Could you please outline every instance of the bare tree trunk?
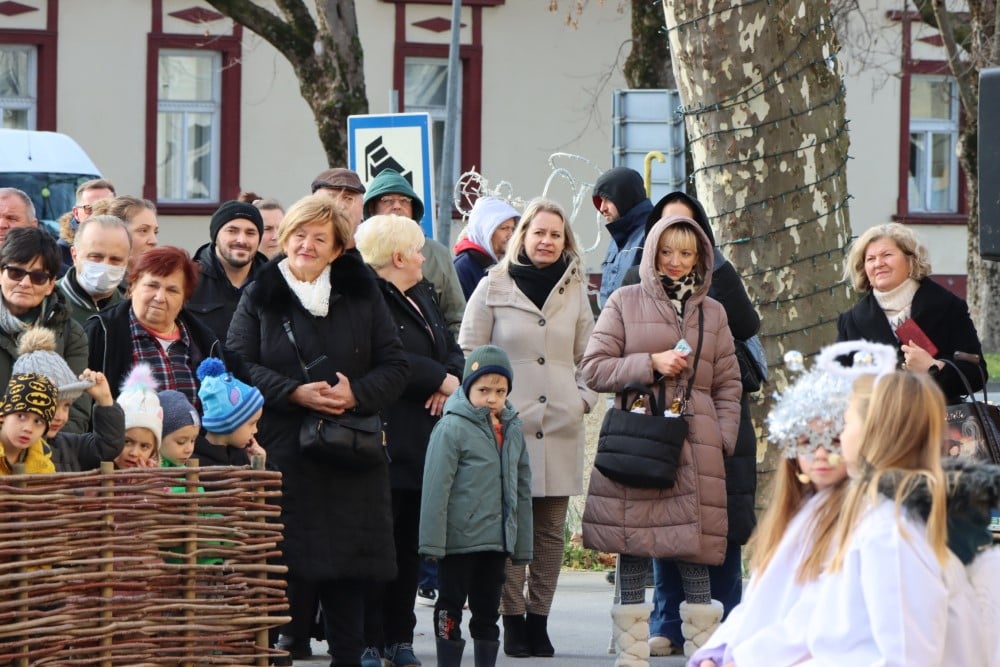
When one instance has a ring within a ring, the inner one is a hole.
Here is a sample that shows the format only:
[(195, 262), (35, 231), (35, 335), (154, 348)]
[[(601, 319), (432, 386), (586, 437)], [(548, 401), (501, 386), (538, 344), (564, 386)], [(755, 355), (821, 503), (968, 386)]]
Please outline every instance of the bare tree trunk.
[(347, 116), (354, 114), (364, 114), (369, 112), (363, 72), (363, 53), (359, 38), (354, 0), (316, 0), (317, 24), (302, 0), (274, 0), (280, 11), (279, 16), (250, 0), (206, 0), (210, 5), (265, 39), (288, 59), (299, 81), (300, 91), (313, 113), (321, 142), (330, 166), (347, 166)]
[(623, 70), (628, 87), (636, 89), (672, 89), (676, 87), (668, 44), (664, 31), (664, 15), (659, 5), (648, 0), (631, 0), (631, 29), (632, 39), (631, 50), (625, 62)]
[[(835, 55), (839, 47), (830, 20), (829, 3), (823, 0), (805, 0), (795, 3), (745, 3), (711, 0), (663, 0), (674, 69), (684, 105), (697, 191), (717, 231), (720, 246), (740, 272), (762, 319), (762, 337), (772, 362), (772, 376), (780, 387), (787, 380), (780, 360), (789, 349), (811, 354), (836, 339), (835, 317), (850, 306), (854, 298), (841, 278), (845, 252), (851, 236), (847, 207), (846, 165), (848, 146), (843, 83)], [(759, 403), (754, 412), (759, 425), (768, 405)], [(760, 471), (774, 468), (766, 459)]]

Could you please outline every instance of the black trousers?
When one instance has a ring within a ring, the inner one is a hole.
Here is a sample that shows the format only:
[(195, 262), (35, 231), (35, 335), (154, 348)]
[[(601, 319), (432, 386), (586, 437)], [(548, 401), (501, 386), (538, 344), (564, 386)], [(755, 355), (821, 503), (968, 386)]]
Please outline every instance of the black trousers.
[(438, 576), (438, 595), (434, 610), (435, 637), (455, 641), (461, 638), (461, 625), (464, 603), (468, 600), (470, 612), (469, 632), (473, 639), (496, 641), (499, 637), (498, 619), (500, 598), (505, 575), (506, 554), (501, 552), (475, 552), (477, 553), (447, 555), (439, 561)]
[(292, 577), (288, 577), (287, 581), (286, 596), (289, 602), (289, 613), (291, 621), (280, 628), (281, 634), (294, 638), (297, 642), (308, 644), (313, 634), (313, 627), (317, 617), (319, 604), (315, 583)]
[(358, 579), (337, 579), (318, 582), (315, 584), (324, 615), (326, 637), (333, 657), (332, 665), (341, 666), (360, 666), (360, 657), (365, 648), (364, 633), (365, 596), (371, 585), (368, 581)]
[(384, 586), (376, 585), (370, 593), (365, 625), (365, 638), (367, 646), (386, 647), (402, 642), (412, 643), (416, 624), (414, 607), (420, 572), (420, 558), (418, 550), (421, 490), (392, 489), (393, 527), (397, 566), (397, 578)]

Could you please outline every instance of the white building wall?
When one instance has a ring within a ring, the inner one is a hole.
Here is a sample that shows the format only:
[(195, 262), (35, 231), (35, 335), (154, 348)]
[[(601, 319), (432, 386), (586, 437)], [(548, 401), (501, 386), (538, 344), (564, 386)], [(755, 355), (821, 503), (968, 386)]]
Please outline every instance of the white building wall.
[[(597, 166), (572, 165), (574, 176), (589, 183), (611, 163), (611, 91), (625, 86), (620, 68), (628, 52), (629, 16), (614, 2), (588, 4), (577, 27), (566, 26), (564, 10), (549, 12), (547, 3), (510, 0), (503, 6), (482, 8), (483, 92), (481, 164), (475, 165), (492, 185), (508, 180), (514, 196), (525, 200), (540, 194), (550, 172), (546, 157), (557, 151), (579, 154)], [(59, 2), (58, 130), (74, 136), (122, 193), (141, 194), (144, 181), (147, 49), (151, 2), (131, 0), (102, 0), (100, 13), (88, 2)], [(885, 15), (889, 9), (903, 9), (898, 0), (862, 0), (864, 16), (855, 18), (843, 40), (852, 159), (848, 166), (851, 218), (855, 233), (892, 219), (898, 190), (900, 26)], [(301, 97), (290, 64), (257, 35), (244, 30), (241, 115), (241, 187), (280, 199), (286, 206), (308, 192), (311, 179), (326, 166), (309, 109)], [(360, 34), (365, 50), (365, 75), (371, 113), (389, 112), (396, 4), (372, 0), (360, 0), (357, 5)], [(965, 227), (919, 227), (918, 232), (929, 245), (936, 273), (962, 274), (965, 267)], [(207, 217), (161, 217), (161, 241), (194, 249), (207, 239)], [(574, 227), (582, 242), (589, 246), (602, 231), (592, 208), (585, 201)], [(3, 19), (4, 27), (43, 29), (46, 3), (42, 0), (26, 0), (42, 10)], [(230, 32), (227, 18), (201, 26), (166, 17), (166, 29), (189, 33)], [(407, 23), (435, 16), (450, 18), (449, 5), (409, 6)], [(410, 27), (406, 28), (409, 39), (446, 44), (450, 35)], [(916, 42), (914, 58), (941, 59), (939, 48)], [(210, 7), (195, 0), (164, 0), (165, 13), (193, 6)], [(471, 41), (472, 9), (463, 8), (463, 43)], [(586, 258), (589, 270), (597, 270), (607, 237), (604, 233), (601, 248)], [(551, 193), (568, 208), (572, 192), (559, 185)]]

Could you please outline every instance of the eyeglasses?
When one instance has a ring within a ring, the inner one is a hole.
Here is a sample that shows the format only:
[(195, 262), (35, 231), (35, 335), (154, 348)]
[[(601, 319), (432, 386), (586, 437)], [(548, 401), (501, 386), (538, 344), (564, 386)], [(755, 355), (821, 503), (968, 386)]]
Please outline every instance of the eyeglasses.
[(29, 277), (31, 283), (36, 286), (41, 286), (46, 284), (52, 280), (53, 276), (48, 272), (39, 270), (35, 271), (31, 271), (18, 267), (7, 264), (4, 264), (0, 269), (6, 272), (8, 277), (15, 282), (21, 282), (25, 276)]
[(93, 206), (90, 204), (76, 204), (74, 208), (80, 209), (86, 213), (87, 215), (91, 215), (93, 212)]
[(401, 205), (408, 205), (412, 203), (412, 198), (407, 196), (385, 195), (378, 198), (379, 203), (383, 205), (390, 206), (396, 205), (397, 203)]

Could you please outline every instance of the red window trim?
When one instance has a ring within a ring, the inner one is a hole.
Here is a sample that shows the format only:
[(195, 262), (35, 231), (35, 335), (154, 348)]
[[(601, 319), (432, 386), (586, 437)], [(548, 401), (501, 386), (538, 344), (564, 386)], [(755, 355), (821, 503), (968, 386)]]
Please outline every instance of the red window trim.
[[(459, 52), (463, 70), (462, 91), (461, 152), (458, 172), (462, 173), (476, 165), (481, 165), (482, 125), (483, 56), (482, 37), (482, 6), (504, 4), (499, 2), (463, 0), (463, 5), (471, 6), (472, 20), (472, 44), (460, 45)], [(406, 104), (404, 87), (405, 61), (406, 57), (423, 57), (448, 58), (449, 44), (435, 44), (406, 41), (406, 4), (445, 4), (445, 0), (438, 2), (412, 2), (408, 0), (382, 0), (397, 4), (395, 20), (395, 38), (393, 64), (393, 87), (398, 93), (399, 111), (406, 111)], [(453, 209), (453, 218), (461, 216)]]
[(958, 213), (910, 213), (908, 203), (910, 147), (909, 143), (910, 121), (910, 92), (911, 76), (915, 74), (952, 74), (946, 61), (912, 60), (912, 34), (911, 21), (920, 19), (919, 14), (912, 12), (902, 12), (894, 11), (888, 13), (889, 19), (901, 21), (903, 48), (900, 83), (900, 107), (898, 189), (896, 212), (892, 217), (893, 221), (915, 225), (968, 225), (968, 211), (966, 199), (966, 180), (964, 172), (959, 169), (958, 182)]
[(46, 0), (46, 29), (39, 30), (0, 29), (0, 43), (9, 44), (23, 44), (35, 46), (37, 50), (37, 70), (36, 87), (37, 95), (35, 129), (42, 131), (57, 131), (57, 78), (58, 72), (57, 63), (58, 31), (58, 0)]
[[(152, 27), (147, 43), (145, 145), (145, 159), (143, 197), (156, 202), (159, 215), (210, 215), (216, 211), (220, 202), (235, 198), (240, 190), (240, 157), (242, 26), (234, 22), (232, 35), (200, 35), (168, 34), (162, 32), (162, 0), (153, 0)], [(222, 54), (219, 166), (219, 201), (188, 204), (161, 203), (157, 200), (156, 177), (157, 122), (158, 100), (158, 57), (160, 49), (183, 49), (216, 51)]]

